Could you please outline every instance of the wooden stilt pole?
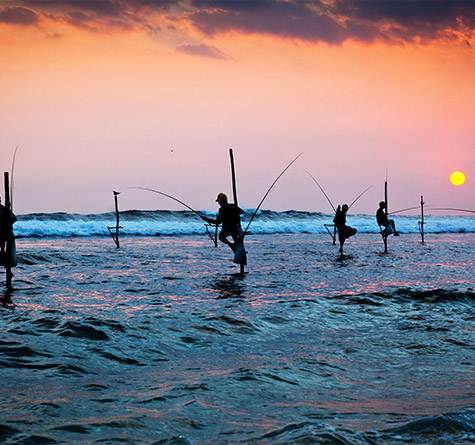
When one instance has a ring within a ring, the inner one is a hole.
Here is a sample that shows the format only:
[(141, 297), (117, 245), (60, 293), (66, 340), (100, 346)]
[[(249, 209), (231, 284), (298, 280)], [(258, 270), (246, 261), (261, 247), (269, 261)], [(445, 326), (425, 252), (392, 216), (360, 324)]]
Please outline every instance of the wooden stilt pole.
[(119, 225), (120, 227), (119, 220), (118, 200), (118, 195), (115, 191), (114, 194), (115, 207), (116, 217), (116, 232), (115, 239), (117, 248), (121, 247), (120, 246), (119, 235)]
[[(236, 186), (235, 169), (234, 164), (233, 151), (231, 147), (229, 150), (231, 166), (232, 183), (233, 195), (233, 199), (235, 204), (238, 205), (237, 190)], [(240, 264), (240, 273), (243, 277), (245, 272), (244, 266), (245, 268), (244, 264)]]
[[(337, 233), (336, 225), (334, 224), (330, 225), (328, 224), (324, 224), (324, 226), (332, 238), (333, 242), (333, 245), (337, 244), (336, 243), (336, 231)], [(333, 232), (330, 231), (329, 227), (333, 227)]]
[[(118, 203), (118, 194), (120, 194), (120, 192), (113, 191), (114, 198), (115, 204), (116, 222), (116, 226), (114, 227), (107, 226), (109, 227), (107, 227), (112, 238), (115, 243), (117, 248), (121, 247), (120, 246), (119, 235), (119, 229), (121, 229), (119, 216)], [(115, 235), (112, 231), (112, 229), (115, 229)]]
[(421, 233), (422, 243), (424, 243), (424, 206), (423, 196), (421, 196)]
[[(8, 253), (11, 249), (10, 244), (14, 241), (9, 238), (12, 233), (12, 228), (10, 224), (8, 228), (8, 233), (6, 233), (5, 249), (4, 264), (6, 271), (6, 285), (9, 290), (12, 286), (12, 280), (13, 274), (12, 274), (10, 261)], [(4, 180), (5, 200), (5, 204), (6, 220), (10, 220), (8, 216), (11, 210), (10, 191), (9, 173), (4, 171)]]
[[(385, 181), (385, 201), (386, 205), (385, 210), (386, 222), (388, 218), (388, 196), (387, 185), (387, 181)], [(384, 245), (384, 253), (387, 253), (387, 239), (388, 237), (386, 231), (384, 237), (383, 235)]]

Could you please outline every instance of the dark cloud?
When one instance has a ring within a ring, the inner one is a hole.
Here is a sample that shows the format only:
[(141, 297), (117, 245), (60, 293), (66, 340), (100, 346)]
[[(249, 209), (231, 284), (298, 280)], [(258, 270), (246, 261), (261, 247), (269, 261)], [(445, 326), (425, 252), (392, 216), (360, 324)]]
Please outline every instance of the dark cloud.
[(180, 52), (192, 55), (205, 57), (217, 59), (227, 59), (226, 55), (220, 50), (214, 46), (203, 44), (182, 44), (184, 45), (177, 46), (176, 49), (179, 53)]
[(186, 20), (205, 35), (212, 36), (229, 32), (272, 35), (282, 38), (333, 44), (340, 44), (348, 40), (368, 42), (379, 40), (396, 43), (411, 42), (417, 40), (427, 41), (440, 38), (468, 41), (473, 40), (475, 28), (475, 0), (18, 0), (24, 7), (13, 7), (10, 0), (0, 0), (0, 4), (9, 5), (0, 10), (0, 21), (23, 24), (35, 24), (40, 14), (47, 14), (49, 18), (67, 22), (74, 26), (99, 31), (109, 27), (125, 29), (136, 27), (155, 32), (160, 28), (153, 20), (153, 12), (160, 12), (169, 19), (174, 16), (178, 20)]
[(32, 10), (24, 7), (7, 7), (0, 10), (0, 22), (18, 25), (22, 25), (27, 26), (36, 24), (39, 20), (38, 14)]
[[(151, 27), (144, 19), (151, 10), (166, 11), (173, 5), (177, 4), (177, 0), (18, 0), (18, 2), (34, 10), (39, 14), (43, 14), (50, 19), (65, 22), (73, 26), (99, 32), (106, 30), (107, 27), (119, 29), (130, 29), (136, 26), (142, 26), (147, 30)], [(4, 3), (10, 0), (0, 0), (0, 4)]]
[(276, 0), (192, 0), (191, 5), (198, 9), (219, 9), (231, 11), (261, 11), (269, 8), (274, 6)]
[(46, 9), (52, 12), (57, 11), (66, 11), (71, 10), (89, 12), (103, 16), (110, 16), (117, 17), (123, 14), (130, 9), (137, 9), (142, 8), (152, 10), (168, 10), (171, 6), (179, 4), (179, 0), (22, 0), (23, 4), (37, 7), (44, 10)]
[[(292, 38), (313, 41), (325, 41), (331, 43), (340, 43), (345, 39), (344, 27), (328, 15), (324, 13), (327, 8), (324, 4), (318, 1), (306, 2), (297, 2), (270, 0), (263, 1), (264, 7), (260, 2), (232, 1), (233, 8), (227, 8), (228, 1), (218, 2), (205, 1), (204, 4), (214, 3), (221, 6), (221, 8), (209, 9), (202, 9), (189, 15), (192, 23), (205, 34), (212, 35), (229, 31), (237, 31), (247, 33), (261, 33), (274, 35), (285, 38)], [(250, 3), (258, 3), (256, 7), (251, 7)], [(199, 6), (202, 2), (196, 2)]]
[(127, 30), (136, 27), (142, 27), (148, 31), (153, 28), (154, 32), (159, 27), (151, 26), (144, 18), (151, 9), (164, 10), (168, 10), (169, 5), (173, 4), (171, 0), (51, 0), (21, 0), (23, 4), (36, 9), (39, 13), (43, 13), (50, 19), (65, 22), (72, 26), (89, 30), (95, 32), (102, 32), (111, 29), (116, 29)]
[(447, 24), (452, 23), (459, 17), (471, 17), (472, 21), (475, 8), (475, 3), (471, 0), (392, 0), (388, 1), (360, 0), (350, 1), (338, 0), (335, 5), (337, 12), (341, 14), (347, 14), (355, 18), (377, 21), (384, 21), (388, 20), (408, 25), (414, 23), (419, 23), (424, 22), (438, 24)]
[(22, 3), (31, 7), (38, 8), (38, 10), (52, 12), (62, 12), (79, 11), (93, 13), (97, 15), (108, 16), (113, 16), (117, 17), (120, 13), (121, 7), (119, 2), (115, 0), (23, 0)]
[(98, 32), (98, 28), (94, 25), (96, 21), (91, 15), (85, 12), (79, 11), (76, 11), (66, 14), (62, 17), (65, 22), (75, 27), (86, 29), (90, 31)]
[(168, 10), (172, 7), (180, 4), (180, 0), (125, 0), (125, 3), (139, 5), (141, 5), (145, 7), (154, 9), (159, 10)]
[(210, 36), (231, 31), (250, 33), (270, 34), (285, 38), (293, 38), (311, 41), (322, 41), (332, 44), (337, 44), (349, 39), (361, 41), (372, 41), (377, 39), (395, 42), (412, 41), (417, 38), (427, 40), (454, 35), (453, 31), (457, 30), (467, 37), (472, 37), (475, 26), (475, 0), (338, 0), (325, 2), (318, 0), (295, 0), (231, 1), (196, 0), (192, 4), (200, 9), (190, 14), (190, 18), (195, 27)]
[[(364, 0), (350, 1), (338, 0), (334, 5), (334, 13), (340, 17), (346, 17), (350, 23), (370, 23), (379, 28), (379, 37), (392, 41), (412, 41), (416, 39), (427, 40), (436, 39), (440, 37), (452, 38), (455, 36), (454, 31), (458, 31), (466, 37), (471, 37), (475, 28), (475, 2), (471, 0), (402, 0), (380, 1)], [(359, 37), (356, 32), (355, 37)]]

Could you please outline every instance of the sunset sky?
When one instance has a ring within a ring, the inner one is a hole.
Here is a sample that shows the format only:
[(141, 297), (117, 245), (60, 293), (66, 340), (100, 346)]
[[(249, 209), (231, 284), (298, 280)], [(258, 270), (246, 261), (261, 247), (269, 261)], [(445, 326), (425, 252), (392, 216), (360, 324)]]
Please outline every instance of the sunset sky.
[[(198, 0), (109, 0), (105, 1), (59, 0), (0, 0), (0, 164), (3, 172), (11, 169), (13, 152), (18, 145), (14, 179), (14, 213), (47, 212), (102, 213), (113, 209), (112, 190), (120, 190), (120, 209), (182, 209), (177, 203), (157, 195), (129, 188), (136, 186), (150, 187), (175, 196), (196, 209), (215, 210), (217, 192), (232, 193), (228, 149), (234, 150), (240, 206), (255, 208), (273, 180), (297, 154), (303, 154), (276, 185), (262, 208), (277, 210), (331, 211), (329, 204), (305, 171), (309, 171), (321, 184), (335, 204), (351, 201), (368, 186), (373, 186), (351, 210), (356, 213), (374, 213), (384, 194), (384, 181), (388, 176), (390, 211), (418, 205), (422, 194), (428, 204), (475, 210), (475, 1), (443, 0), (359, 1), (337, 0)], [(460, 170), (466, 174), (467, 182), (458, 188), (448, 182), (451, 171)]]

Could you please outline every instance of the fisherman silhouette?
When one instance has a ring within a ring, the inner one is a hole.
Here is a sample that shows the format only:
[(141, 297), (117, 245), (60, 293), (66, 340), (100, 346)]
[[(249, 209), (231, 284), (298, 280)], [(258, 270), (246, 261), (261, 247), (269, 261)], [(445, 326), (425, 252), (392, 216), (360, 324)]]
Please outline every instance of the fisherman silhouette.
[(338, 231), (338, 235), (340, 244), (339, 252), (343, 255), (343, 245), (346, 239), (352, 236), (357, 233), (357, 229), (351, 227), (346, 225), (346, 214), (349, 208), (347, 204), (343, 204), (342, 206), (338, 205), (335, 216), (333, 220)]
[[(219, 235), (219, 239), (222, 243), (226, 244), (235, 252), (240, 240), (239, 236), (240, 222), (240, 215), (245, 212), (235, 204), (228, 203), (227, 196), (223, 193), (219, 193), (216, 200), (220, 206), (220, 208), (216, 219), (214, 219), (203, 217), (204, 220), (211, 224), (222, 224), (222, 228)], [(233, 243), (228, 240), (227, 237), (232, 237)]]
[(379, 204), (379, 207), (376, 213), (376, 219), (379, 226), (384, 228), (381, 231), (381, 235), (385, 238), (390, 235), (399, 236), (399, 234), (396, 230), (394, 221), (392, 219), (388, 219), (385, 210), (387, 205), (385, 201), (381, 201)]
[(12, 225), (18, 220), (15, 215), (3, 205), (1, 203), (1, 197), (0, 199), (0, 263), (5, 264), (5, 245), (7, 241), (13, 237)]

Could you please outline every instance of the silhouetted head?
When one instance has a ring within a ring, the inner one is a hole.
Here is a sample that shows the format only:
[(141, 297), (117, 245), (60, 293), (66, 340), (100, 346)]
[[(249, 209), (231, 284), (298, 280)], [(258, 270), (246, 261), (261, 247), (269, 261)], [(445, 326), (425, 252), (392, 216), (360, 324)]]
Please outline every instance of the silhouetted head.
[(347, 212), (349, 208), (347, 204), (343, 204), (342, 207), (342, 211), (346, 213)]
[(382, 209), (386, 208), (386, 203), (385, 201), (381, 201), (379, 204), (379, 207)]
[(222, 193), (219, 193), (217, 197), (216, 202), (221, 206), (227, 203), (227, 198), (226, 194)]

